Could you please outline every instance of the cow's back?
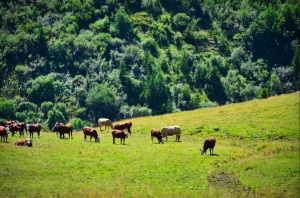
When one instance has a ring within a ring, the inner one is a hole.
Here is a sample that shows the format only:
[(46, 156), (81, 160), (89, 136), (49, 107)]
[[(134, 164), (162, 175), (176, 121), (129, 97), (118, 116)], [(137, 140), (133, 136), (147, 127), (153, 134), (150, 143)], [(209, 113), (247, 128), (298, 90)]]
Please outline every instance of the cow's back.
[(177, 126), (166, 126), (161, 129), (161, 133), (163, 136), (170, 135), (175, 135), (176, 133), (176, 135), (180, 134), (180, 127), (176, 125)]

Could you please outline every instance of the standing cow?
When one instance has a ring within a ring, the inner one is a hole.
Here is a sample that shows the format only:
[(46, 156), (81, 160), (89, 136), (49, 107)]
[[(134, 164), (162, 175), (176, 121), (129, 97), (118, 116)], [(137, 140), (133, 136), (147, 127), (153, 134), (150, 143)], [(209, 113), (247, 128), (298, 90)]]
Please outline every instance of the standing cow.
[(33, 138), (33, 133), (36, 132), (37, 132), (39, 138), (40, 136), (40, 132), (42, 128), (41, 124), (37, 123), (39, 124), (27, 124), (26, 126), (28, 131), (30, 135), (30, 138)]
[(92, 138), (95, 138), (95, 142), (100, 142), (100, 137), (98, 135), (97, 131), (94, 129), (90, 127), (84, 126), (83, 129), (84, 137), (84, 141), (86, 141), (86, 136), (90, 136), (90, 140), (91, 142)]
[(60, 134), (60, 138), (65, 138), (64, 134), (67, 133), (68, 133), (70, 139), (70, 134), (73, 139), (72, 134), (72, 125), (70, 124), (64, 125), (60, 123), (56, 123), (54, 127), (52, 128), (52, 132), (58, 132)]
[(163, 145), (164, 141), (164, 140), (160, 131), (156, 129), (152, 129), (150, 133), (151, 135), (152, 142), (153, 144), (153, 139), (155, 136), (158, 140), (158, 143), (162, 143)]
[(202, 149), (199, 150), (201, 150), (201, 154), (202, 156), (205, 152), (205, 155), (208, 148), (210, 151), (210, 155), (213, 155), (213, 151), (216, 143), (216, 139), (213, 137), (211, 137), (209, 138), (204, 141), (204, 145)]
[(181, 131), (180, 132), (180, 127), (176, 125), (177, 126), (166, 126), (161, 129), (161, 132), (162, 136), (166, 138), (166, 142), (167, 141), (167, 137), (170, 136), (171, 136), (175, 135), (176, 137), (175, 142), (177, 141), (179, 142)]
[[(128, 138), (128, 132), (126, 132), (123, 130), (118, 130), (114, 129), (113, 131), (112, 129), (113, 144), (115, 144), (115, 138), (120, 138), (121, 143), (122, 145), (122, 141), (125, 146), (125, 138)], [(124, 139), (124, 143), (123, 141)]]
[(113, 128), (114, 129), (118, 130), (122, 130), (127, 129), (131, 136), (131, 131), (132, 123), (130, 122), (124, 122), (126, 123), (115, 124)]
[(7, 142), (8, 137), (8, 133), (5, 127), (4, 126), (0, 126), (0, 130), (1, 142), (3, 137), (4, 142)]
[(98, 121), (98, 123), (100, 127), (100, 132), (101, 130), (101, 126), (104, 126), (106, 130), (106, 128), (107, 126), (112, 128), (113, 126), (111, 121), (107, 118), (99, 118)]

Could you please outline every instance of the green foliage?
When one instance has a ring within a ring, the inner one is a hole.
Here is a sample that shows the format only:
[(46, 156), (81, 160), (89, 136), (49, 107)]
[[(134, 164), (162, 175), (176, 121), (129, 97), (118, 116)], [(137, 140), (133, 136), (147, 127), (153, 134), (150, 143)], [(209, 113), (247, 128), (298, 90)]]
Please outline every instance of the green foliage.
[(100, 84), (91, 89), (87, 96), (86, 102), (87, 108), (87, 113), (89, 116), (95, 122), (101, 117), (108, 117), (108, 118), (112, 117), (117, 114), (116, 113), (119, 107), (121, 102), (116, 92), (106, 83), (102, 84)]
[[(79, 118), (74, 118), (70, 119), (70, 121), (71, 125), (72, 123), (73, 130), (81, 130), (85, 125), (86, 127), (86, 123)], [(87, 126), (89, 126), (88, 124)]]
[(11, 100), (9, 100), (3, 97), (1, 97), (0, 100), (0, 118), (4, 118), (8, 120), (13, 120), (15, 119), (16, 107), (13, 101)]
[(264, 99), (268, 97), (268, 89), (266, 88), (264, 88), (260, 90), (258, 97), (260, 99)]
[(48, 117), (47, 121), (47, 125), (48, 129), (52, 129), (56, 122), (60, 122), (65, 123), (66, 121), (63, 115), (63, 113), (58, 110), (54, 108), (55, 109), (53, 109), (49, 111), (48, 112), (47, 117)]
[[(101, 115), (96, 115), (91, 104), (87, 105), (87, 99), (92, 89), (107, 82), (109, 88), (116, 98), (108, 101), (118, 101), (107, 106), (103, 116), (115, 118), (124, 115), (142, 115), (140, 108), (145, 114), (155, 112), (176, 111), (188, 107), (193, 108), (199, 105), (204, 107), (231, 102), (247, 101), (257, 97), (262, 87), (267, 87), (270, 95), (293, 92), (299, 90), (299, 64), (300, 6), (299, 1), (254, 1), (246, 0), (242, 1), (150, 0), (125, 0), (121, 2), (114, 0), (97, 0), (37, 1), (39, 2), (18, 0), (9, 2), (1, 2), (0, 37), (0, 69), (2, 75), (0, 79), (0, 97), (11, 99), (20, 96), (23, 100), (15, 100), (14, 116), (9, 115), (6, 119), (16, 116), (24, 121), (24, 111), (27, 120), (46, 123), (48, 111), (54, 110), (54, 104), (65, 103), (65, 110), (60, 110), (66, 122), (70, 118), (78, 118), (94, 122)], [(43, 111), (31, 110), (16, 109), (23, 101), (34, 104)], [(188, 91), (175, 95), (169, 92), (180, 84), (190, 87)], [(120, 113), (121, 106), (127, 106), (134, 109), (131, 114)], [(154, 100), (160, 94), (162, 99)], [(47, 101), (53, 104), (42, 104)]]

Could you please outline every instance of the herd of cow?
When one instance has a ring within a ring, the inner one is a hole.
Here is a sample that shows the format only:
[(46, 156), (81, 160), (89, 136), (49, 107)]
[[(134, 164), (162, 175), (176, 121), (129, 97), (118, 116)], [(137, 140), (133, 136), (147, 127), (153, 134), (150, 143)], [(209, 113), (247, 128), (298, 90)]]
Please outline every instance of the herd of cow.
[[(21, 145), (24, 146), (32, 146), (33, 133), (37, 132), (39, 138), (40, 136), (40, 132), (42, 128), (41, 124), (26, 124), (25, 122), (7, 121), (0, 121), (0, 130), (1, 142), (3, 140), (7, 143), (8, 136), (8, 132), (11, 132), (13, 137), (16, 132), (17, 132), (24, 137), (24, 131), (26, 131), (26, 136), (29, 131), (30, 138), (25, 139), (16, 141), (15, 144), (17, 146)], [(109, 119), (105, 118), (99, 118), (98, 123), (101, 131), (101, 127), (110, 127), (112, 130), (113, 144), (115, 144), (115, 139), (119, 137), (121, 144), (125, 144), (125, 139), (128, 138), (128, 134), (132, 135), (131, 134), (131, 128), (132, 124), (131, 122), (127, 122), (113, 125)], [(176, 135), (175, 142), (179, 142), (181, 132), (179, 126), (164, 126), (161, 130), (153, 129), (151, 131), (151, 138), (153, 144), (153, 138), (157, 138), (158, 142), (163, 144), (165, 137), (167, 142), (168, 136)], [(69, 138), (73, 138), (72, 135), (73, 130), (71, 124), (66, 124), (57, 122), (53, 128), (52, 127), (52, 132), (56, 132), (57, 136), (60, 135), (60, 138), (65, 138), (64, 134), (68, 134)], [(84, 125), (83, 129), (84, 141), (87, 141), (87, 136), (90, 136), (90, 142), (94, 138), (96, 143), (101, 141), (96, 129)], [(202, 155), (206, 152), (208, 148), (210, 151), (210, 155), (212, 155), (216, 140), (214, 137), (209, 137), (211, 138), (206, 139), (202, 149), (200, 149)], [(124, 130), (127, 129), (127, 132)]]

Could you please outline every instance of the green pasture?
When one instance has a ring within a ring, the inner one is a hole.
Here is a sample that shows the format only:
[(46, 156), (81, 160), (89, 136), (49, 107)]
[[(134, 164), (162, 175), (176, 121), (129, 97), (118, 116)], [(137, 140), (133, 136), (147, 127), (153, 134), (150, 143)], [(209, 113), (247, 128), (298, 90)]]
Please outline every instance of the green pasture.
[[(129, 121), (133, 122), (132, 133), (126, 141), (126, 145), (120, 145), (119, 139), (115, 140), (117, 144), (113, 145), (110, 130), (99, 131), (99, 127), (95, 127), (100, 135), (100, 143), (83, 141), (83, 131), (74, 131), (73, 138), (59, 139), (55, 133), (43, 131), (39, 139), (35, 132), (33, 140), (33, 147), (14, 147), (14, 142), (19, 139), (19, 133), (13, 137), (9, 134), (9, 143), (0, 142), (0, 197), (168, 197), (299, 197), (299, 92), (291, 94), (283, 95), (261, 100), (253, 100), (248, 102), (217, 107), (156, 116), (129, 119), (120, 121)], [(164, 144), (157, 144), (157, 140), (151, 142), (150, 131), (153, 127), (158, 129), (166, 125), (179, 125), (182, 131), (181, 142), (175, 142), (175, 137), (168, 137), (169, 141)], [(199, 150), (202, 146), (205, 139), (210, 136), (216, 137), (215, 155), (201, 155)]]

